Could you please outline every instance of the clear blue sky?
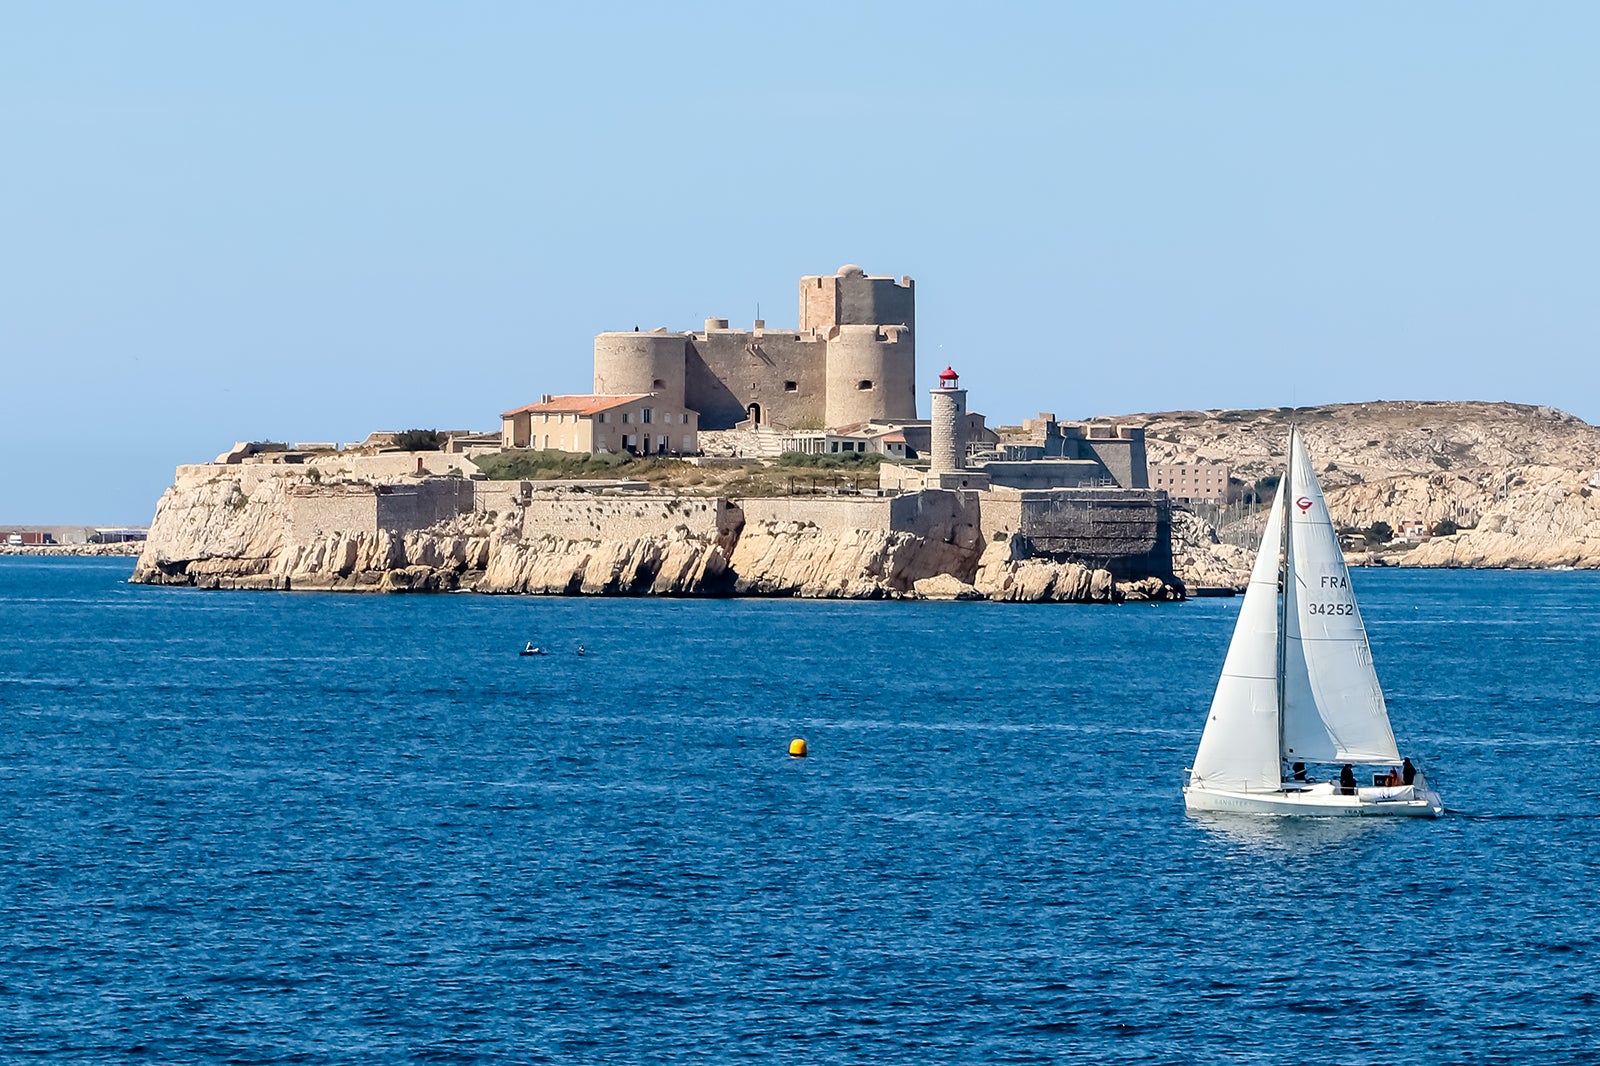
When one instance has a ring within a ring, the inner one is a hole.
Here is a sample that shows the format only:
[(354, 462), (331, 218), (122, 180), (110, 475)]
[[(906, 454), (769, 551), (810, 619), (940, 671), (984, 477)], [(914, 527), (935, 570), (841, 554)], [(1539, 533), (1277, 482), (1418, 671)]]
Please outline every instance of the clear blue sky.
[(1388, 398), (1499, 399), (1552, 404), (1600, 422), (1596, 295), (1600, 6), (1574, 3), (888, 5), (385, 3), (13, 3), (0, 8), (0, 404), (7, 454), (0, 466), (0, 522), (147, 522), (175, 463), (210, 459), (237, 439), (350, 440), (382, 427), (498, 428), (498, 412), (546, 393), (589, 389), (592, 334), (605, 329), (692, 328), (709, 316), (794, 324), (797, 277), (851, 263), (917, 278), (921, 373), (954, 363), (976, 409), (1007, 422), (1046, 408), (1066, 417), (1178, 408), (1271, 406)]

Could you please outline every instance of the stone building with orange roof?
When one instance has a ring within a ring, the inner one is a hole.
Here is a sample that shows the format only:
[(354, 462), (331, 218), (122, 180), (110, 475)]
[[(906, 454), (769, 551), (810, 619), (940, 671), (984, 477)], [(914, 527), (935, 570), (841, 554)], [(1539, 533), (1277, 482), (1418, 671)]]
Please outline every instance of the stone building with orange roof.
[(617, 395), (544, 395), (539, 402), (502, 412), (502, 447), (582, 453), (627, 453), (637, 455), (695, 454), (698, 450), (698, 414), (680, 405), (669, 404), (657, 392)]

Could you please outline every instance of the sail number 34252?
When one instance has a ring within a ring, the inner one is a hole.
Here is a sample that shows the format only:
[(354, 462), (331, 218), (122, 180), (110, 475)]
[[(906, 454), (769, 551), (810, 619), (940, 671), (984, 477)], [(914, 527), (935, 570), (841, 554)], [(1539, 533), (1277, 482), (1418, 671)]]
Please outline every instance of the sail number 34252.
[(1356, 610), (1354, 602), (1311, 602), (1307, 604), (1307, 610), (1309, 615), (1340, 616), (1347, 616), (1354, 615)]

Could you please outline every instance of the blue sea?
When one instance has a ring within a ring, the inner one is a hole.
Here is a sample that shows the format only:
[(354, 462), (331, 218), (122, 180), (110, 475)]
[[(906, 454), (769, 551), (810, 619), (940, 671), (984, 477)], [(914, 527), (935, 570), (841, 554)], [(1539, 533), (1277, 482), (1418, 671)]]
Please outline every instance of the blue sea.
[[(1600, 1058), (1600, 680), (1600, 573), (1360, 571), (1354, 576), (1398, 738), (1446, 799), (1443, 820), (1293, 821), (1185, 815), (1178, 786), (1195, 748), (1239, 600), (1108, 606), (544, 598), (211, 592), (128, 586), (128, 560), (0, 558), (0, 729), (0, 1060), (88, 1063), (521, 1063), (1592, 1062)], [(809, 742), (809, 759), (786, 756), (794, 737)], [(518, 657), (530, 639), (553, 654)]]

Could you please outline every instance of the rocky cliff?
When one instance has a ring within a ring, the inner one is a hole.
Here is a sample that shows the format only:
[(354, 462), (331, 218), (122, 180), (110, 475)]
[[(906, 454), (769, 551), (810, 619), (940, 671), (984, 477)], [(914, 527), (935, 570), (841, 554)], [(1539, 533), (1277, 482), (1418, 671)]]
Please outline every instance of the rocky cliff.
[(431, 591), (469, 589), (488, 593), (789, 596), (831, 598), (991, 598), (1010, 601), (1103, 602), (1179, 598), (1182, 590), (1161, 576), (1118, 583), (1107, 570), (1022, 558), (1015, 536), (987, 545), (971, 523), (944, 518), (920, 534), (879, 528), (825, 529), (806, 521), (746, 521), (737, 506), (717, 512), (726, 528), (675, 518), (708, 510), (667, 499), (656, 521), (615, 500), (610, 521), (581, 496), (560, 507), (568, 520), (554, 529), (530, 518), (529, 498), (488, 509), (474, 508), (409, 529), (374, 528), (370, 521), (305, 520), (305, 499), (312, 496), (332, 507), (369, 505), (387, 490), (410, 491), (405, 478), (390, 486), (334, 483), (290, 466), (214, 466), (183, 468), (177, 483), (163, 495), (132, 581), (223, 588)]
[(1280, 473), (1290, 422), (1300, 425), (1324, 485), (1335, 520), (1358, 528), (1381, 520), (1398, 530), (1403, 523), (1419, 522), (1430, 528), (1446, 518), (1460, 527), (1455, 535), (1434, 538), (1397, 559), (1407, 565), (1505, 567), (1600, 567), (1600, 429), (1554, 408), (1500, 403), (1391, 401), (1306, 408), (1245, 411), (1197, 411), (1121, 416), (1119, 422), (1144, 423), (1150, 463), (1226, 462), (1243, 488)]

